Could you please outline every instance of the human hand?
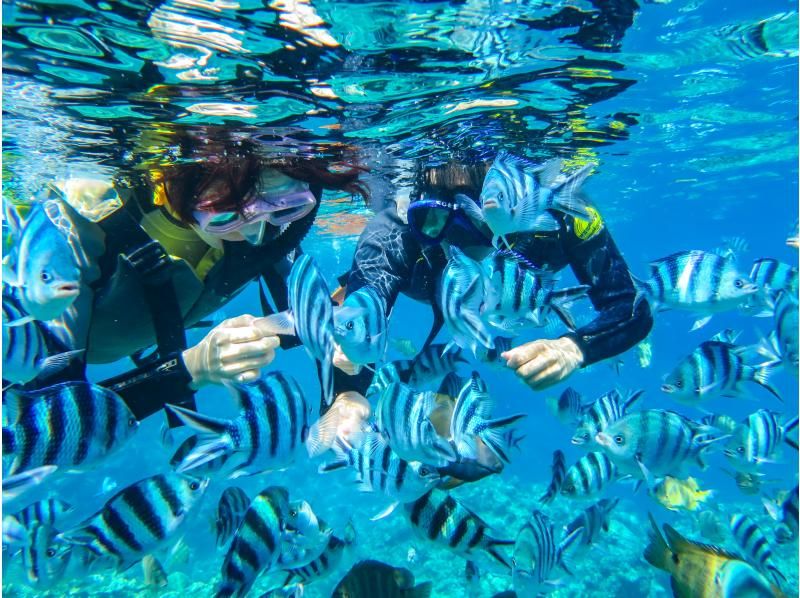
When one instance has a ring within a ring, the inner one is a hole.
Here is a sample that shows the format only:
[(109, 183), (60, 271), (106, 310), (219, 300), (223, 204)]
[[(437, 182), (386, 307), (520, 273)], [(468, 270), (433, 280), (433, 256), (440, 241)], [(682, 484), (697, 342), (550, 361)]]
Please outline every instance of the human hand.
[(211, 330), (200, 343), (183, 351), (183, 357), (186, 368), (192, 376), (194, 388), (209, 383), (221, 383), (227, 381), (242, 383), (252, 382), (259, 377), (261, 368), (272, 362), (275, 357), (275, 350), (279, 345), (278, 336), (267, 334), (254, 324), (256, 318), (248, 313), (224, 321)]
[(507, 366), (516, 370), (516, 374), (525, 381), (528, 386), (535, 390), (540, 390), (553, 385), (567, 377), (583, 364), (583, 353), (571, 338), (563, 337), (557, 339), (549, 340), (543, 339), (527, 343), (505, 352), (501, 356), (507, 360)]
[(351, 376), (358, 374), (361, 370), (362, 366), (351, 362), (341, 349), (341, 347), (336, 342), (333, 358), (333, 365), (347, 374)]

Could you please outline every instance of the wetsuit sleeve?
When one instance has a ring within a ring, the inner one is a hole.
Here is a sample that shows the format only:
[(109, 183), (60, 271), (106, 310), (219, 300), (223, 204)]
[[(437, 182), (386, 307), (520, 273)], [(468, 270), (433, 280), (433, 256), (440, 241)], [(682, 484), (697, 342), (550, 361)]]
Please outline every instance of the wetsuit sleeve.
[[(636, 293), (628, 267), (607, 229), (597, 214), (596, 220), (579, 231), (583, 239), (576, 233), (575, 222), (571, 217), (565, 218), (566, 230), (565, 250), (572, 268), (579, 282), (589, 286), (588, 295), (598, 315), (593, 321), (564, 336), (571, 338), (577, 343), (584, 356), (584, 366), (619, 354), (629, 349), (645, 338), (652, 328), (653, 321), (650, 308), (646, 301), (641, 301), (634, 311), (633, 306)], [(592, 230), (599, 225), (599, 231)]]
[(412, 272), (415, 264), (422, 256), (421, 248), (408, 227), (397, 215), (395, 207), (392, 206), (376, 214), (366, 226), (358, 241), (350, 273), (347, 279), (346, 291), (348, 295), (369, 284), (386, 300), (387, 311), (391, 310), (400, 292), (406, 288), (412, 277)]

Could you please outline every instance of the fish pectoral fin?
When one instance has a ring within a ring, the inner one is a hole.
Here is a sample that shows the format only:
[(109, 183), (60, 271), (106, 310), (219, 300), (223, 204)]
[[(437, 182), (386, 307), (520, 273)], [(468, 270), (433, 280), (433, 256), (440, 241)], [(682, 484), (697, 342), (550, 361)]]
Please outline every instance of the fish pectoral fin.
[(35, 321), (34, 317), (29, 315), (17, 319), (3, 322), (3, 325), (9, 327), (14, 327), (21, 326), (28, 323)]
[(712, 318), (712, 314), (707, 316), (699, 319), (694, 322), (690, 330), (690, 331), (694, 331), (699, 329), (705, 326)]
[(392, 513), (400, 503), (396, 500), (383, 510), (378, 513), (370, 518), (371, 521), (376, 521), (386, 517)]

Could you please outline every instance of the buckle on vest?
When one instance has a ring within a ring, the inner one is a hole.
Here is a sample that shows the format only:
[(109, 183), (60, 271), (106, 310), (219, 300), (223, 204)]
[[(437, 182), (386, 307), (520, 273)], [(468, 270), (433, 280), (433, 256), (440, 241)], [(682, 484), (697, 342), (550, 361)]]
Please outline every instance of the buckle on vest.
[(169, 266), (172, 262), (171, 258), (167, 254), (160, 243), (154, 240), (149, 242), (127, 255), (122, 256), (136, 271), (140, 276), (145, 284), (161, 284), (169, 279)]

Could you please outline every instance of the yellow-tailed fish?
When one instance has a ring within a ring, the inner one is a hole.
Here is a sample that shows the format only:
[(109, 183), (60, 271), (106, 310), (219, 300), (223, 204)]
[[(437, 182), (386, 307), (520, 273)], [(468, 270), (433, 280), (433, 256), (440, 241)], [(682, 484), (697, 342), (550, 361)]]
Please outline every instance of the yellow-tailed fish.
[(694, 511), (712, 495), (713, 491), (709, 490), (706, 491), (700, 490), (695, 479), (691, 476), (685, 480), (678, 479), (670, 476), (666, 476), (663, 480), (656, 484), (653, 490), (653, 494), (657, 501), (668, 509), (674, 511), (683, 510)]

